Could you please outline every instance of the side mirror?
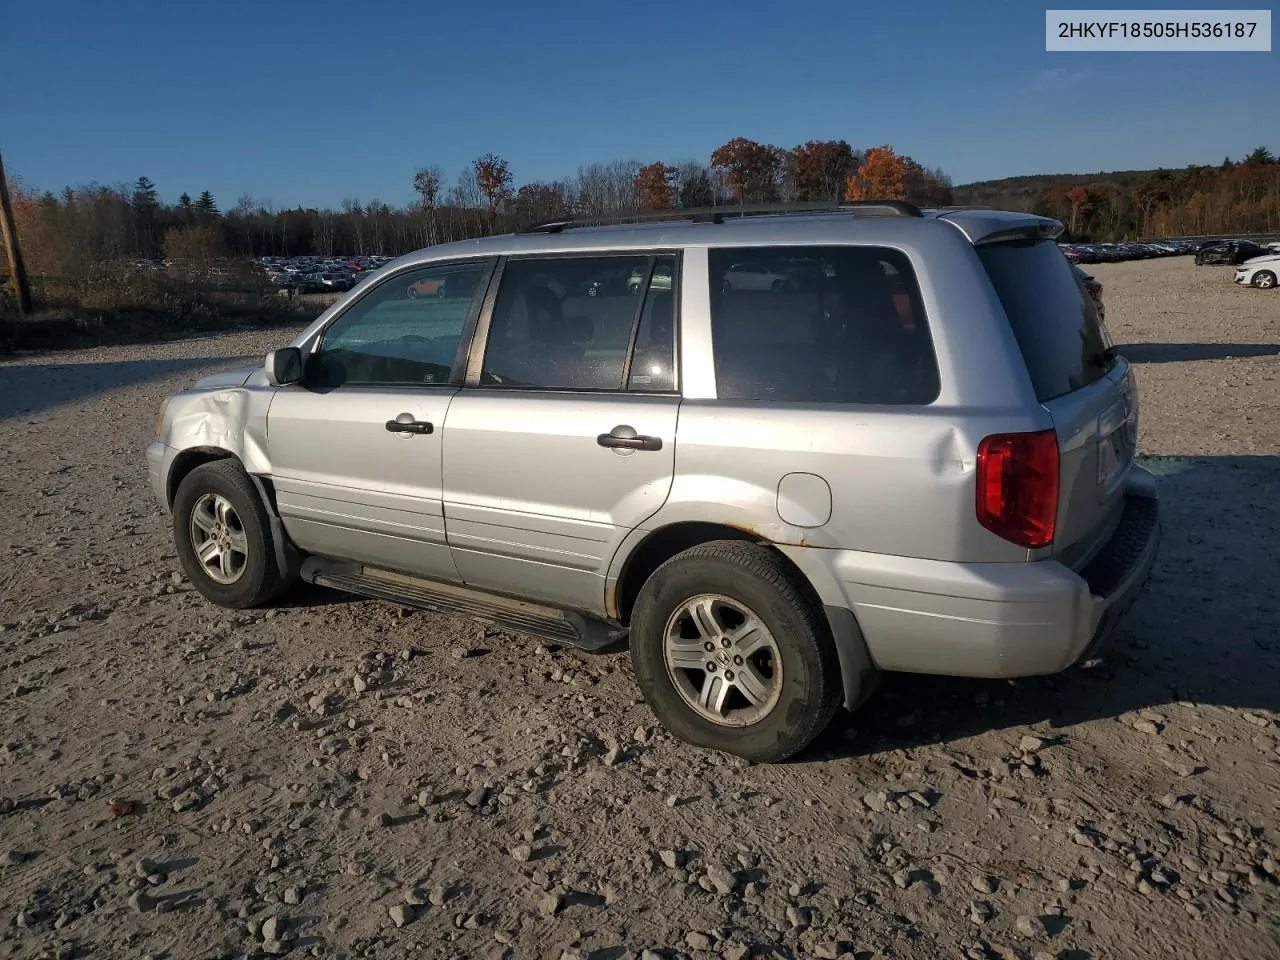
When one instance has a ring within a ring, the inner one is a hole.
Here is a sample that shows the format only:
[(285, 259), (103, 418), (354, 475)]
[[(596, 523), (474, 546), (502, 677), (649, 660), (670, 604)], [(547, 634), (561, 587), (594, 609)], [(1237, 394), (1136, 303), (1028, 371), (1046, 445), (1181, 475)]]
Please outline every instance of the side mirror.
[(296, 347), (286, 347), (267, 353), (264, 366), (266, 378), (272, 386), (281, 386), (299, 382), (302, 378), (303, 365), (301, 351)]

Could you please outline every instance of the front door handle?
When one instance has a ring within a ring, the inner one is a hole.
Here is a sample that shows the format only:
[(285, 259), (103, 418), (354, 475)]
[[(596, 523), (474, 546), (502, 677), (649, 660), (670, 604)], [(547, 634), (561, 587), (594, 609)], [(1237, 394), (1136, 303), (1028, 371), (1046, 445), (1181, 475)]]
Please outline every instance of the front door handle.
[(411, 414), (401, 414), (396, 419), (387, 421), (384, 426), (387, 431), (404, 434), (426, 435), (434, 433), (434, 427), (431, 422), (421, 421), (412, 418)]
[(611, 432), (598, 435), (597, 442), (601, 447), (619, 449), (657, 451), (662, 449), (662, 439), (658, 437), (639, 435), (634, 428), (628, 425), (618, 425)]

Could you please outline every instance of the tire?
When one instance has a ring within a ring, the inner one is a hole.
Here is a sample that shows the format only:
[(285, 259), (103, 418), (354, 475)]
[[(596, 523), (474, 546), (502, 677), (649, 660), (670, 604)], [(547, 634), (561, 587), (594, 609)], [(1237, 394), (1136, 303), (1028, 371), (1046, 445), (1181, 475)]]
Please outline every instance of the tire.
[[(630, 647), (634, 670), (645, 699), (657, 717), (672, 734), (692, 744), (726, 752), (754, 762), (780, 762), (805, 748), (829, 723), (841, 700), (840, 669), (829, 627), (817, 603), (795, 579), (780, 557), (761, 545), (738, 541), (714, 541), (685, 550), (659, 567), (644, 584), (636, 600), (631, 620)], [(715, 630), (746, 630), (748, 616), (765, 629), (746, 632), (739, 647)], [(719, 684), (706, 699), (718, 699), (718, 720), (711, 719), (709, 707), (695, 704), (718, 675)], [(715, 629), (695, 628), (689, 607), (697, 608)], [(691, 663), (707, 659), (688, 668), (670, 667), (670, 656)], [(757, 700), (749, 700), (742, 685), (748, 676)], [(709, 636), (719, 645), (706, 653)], [(715, 696), (728, 686), (732, 688), (724, 697)], [(773, 645), (762, 644), (765, 633)], [(705, 669), (710, 662), (718, 673)]]
[[(267, 511), (257, 491), (237, 460), (228, 458), (201, 465), (190, 472), (177, 488), (172, 510), (174, 537), (181, 565), (189, 580), (205, 598), (222, 607), (241, 609), (262, 605), (280, 594), (290, 583), (280, 575), (276, 561)], [(207, 566), (197, 554), (197, 536), (223, 544), (217, 555)], [(223, 566), (228, 546), (232, 558)], [(211, 521), (215, 527), (213, 532), (207, 529)], [(217, 533), (219, 523), (224, 531)], [(225, 513), (222, 504), (230, 508)]]
[(1252, 285), (1260, 289), (1269, 289), (1276, 287), (1277, 279), (1276, 274), (1270, 271), (1257, 271), (1252, 278)]

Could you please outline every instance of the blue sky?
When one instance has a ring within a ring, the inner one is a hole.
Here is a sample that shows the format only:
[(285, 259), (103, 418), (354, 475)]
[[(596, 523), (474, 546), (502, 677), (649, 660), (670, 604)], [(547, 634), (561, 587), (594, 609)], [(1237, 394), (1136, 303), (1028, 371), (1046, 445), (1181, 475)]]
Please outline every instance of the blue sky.
[(1280, 153), (1280, 110), (1269, 108), (1280, 76), (1280, 54), (1047, 53), (1044, 49), (1044, 4), (1022, 2), (969, 4), (940, 0), (886, 3), (687, 0), (679, 4), (495, 0), (472, 4), (310, 0), (223, 0), (218, 4), (44, 0), (9, 12), (3, 48), (7, 78), (1, 146), (7, 167), (32, 186), (57, 190), (68, 184), (132, 182), (141, 173), (153, 178), (165, 200), (210, 189), (225, 210), (243, 193), (284, 205), (338, 206), (343, 198), (407, 203), (415, 168), (437, 162), (450, 175), (489, 150), (508, 158), (517, 183), (572, 175), (580, 163), (618, 159), (705, 159), (716, 146), (737, 135), (787, 146), (809, 139), (844, 138), (859, 148), (886, 142), (962, 182), (1028, 173), (1081, 172), (1220, 161), (1264, 143)]

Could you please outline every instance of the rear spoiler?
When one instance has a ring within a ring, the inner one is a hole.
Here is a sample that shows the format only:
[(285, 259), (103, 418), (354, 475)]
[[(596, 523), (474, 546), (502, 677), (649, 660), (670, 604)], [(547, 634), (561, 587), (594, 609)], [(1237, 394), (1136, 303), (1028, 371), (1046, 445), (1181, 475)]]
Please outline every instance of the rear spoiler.
[(1027, 240), (1056, 239), (1065, 229), (1064, 224), (1056, 219), (1020, 213), (972, 210), (941, 213), (938, 218), (950, 223), (962, 232), (975, 246), (1020, 239)]

